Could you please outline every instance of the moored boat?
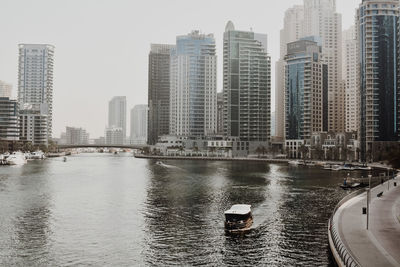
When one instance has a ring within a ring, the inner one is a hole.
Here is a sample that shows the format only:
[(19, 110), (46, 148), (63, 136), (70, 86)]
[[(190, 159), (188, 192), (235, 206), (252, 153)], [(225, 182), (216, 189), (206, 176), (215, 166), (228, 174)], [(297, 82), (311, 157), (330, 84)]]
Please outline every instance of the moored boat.
[(233, 205), (229, 210), (225, 211), (225, 231), (228, 233), (245, 233), (250, 231), (253, 223), (253, 219), (251, 209), (251, 205), (237, 204), (238, 205)]
[(37, 152), (32, 152), (30, 155), (30, 159), (36, 160), (40, 160), (45, 159), (45, 154), (41, 151), (35, 151)]
[(7, 165), (22, 165), (27, 163), (27, 161), (24, 154), (20, 152), (15, 152), (11, 154), (6, 160)]

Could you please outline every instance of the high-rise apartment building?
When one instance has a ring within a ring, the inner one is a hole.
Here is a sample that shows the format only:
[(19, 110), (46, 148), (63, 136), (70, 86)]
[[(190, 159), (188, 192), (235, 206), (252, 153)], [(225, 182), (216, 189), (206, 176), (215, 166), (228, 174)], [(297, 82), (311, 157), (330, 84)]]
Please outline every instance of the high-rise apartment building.
[(18, 104), (16, 100), (11, 100), (5, 97), (0, 97), (0, 141), (19, 141), (20, 132), (19, 117)]
[(286, 123), (285, 135), (286, 143), (300, 140), (302, 142), (305, 140), (310, 140), (313, 133), (318, 133), (323, 131), (324, 114), (324, 96), (327, 97), (327, 67), (323, 62), (321, 46), (316, 42), (318, 38), (305, 38), (288, 44), (285, 71), (285, 91), (286, 101), (285, 105)]
[(86, 131), (85, 129), (73, 127), (66, 127), (66, 144), (71, 145), (85, 145), (89, 144), (89, 135)]
[(171, 53), (170, 80), (170, 135), (193, 136), (206, 136), (215, 134), (217, 130), (217, 58), (216, 53), (215, 40), (212, 34), (205, 35), (193, 30), (193, 32), (184, 36), (178, 36), (176, 42), (176, 47)]
[(223, 135), (224, 133), (224, 101), (223, 92), (221, 92), (217, 94), (217, 134), (219, 135)]
[(300, 5), (296, 5), (285, 12), (284, 21), (284, 26), (280, 33), (280, 59), (276, 62), (275, 83), (275, 129), (275, 136), (279, 138), (283, 138), (285, 130), (285, 77), (284, 73), (285, 65), (285, 59), (284, 59), (287, 54), (287, 44), (298, 40), (303, 37), (304, 33), (303, 26), (304, 28), (304, 6)]
[(224, 101), (224, 131), (226, 136), (239, 137), (241, 141), (267, 143), (270, 139), (271, 107), (270, 108), (271, 88), (271, 65), (270, 58), (267, 51), (267, 35), (244, 31), (236, 31), (232, 22), (228, 22), (224, 35), (224, 83), (223, 87)]
[(165, 44), (152, 44), (149, 56), (148, 88), (148, 105), (149, 109), (148, 120), (148, 144), (152, 145), (156, 144), (160, 136), (169, 134), (170, 106), (170, 58), (171, 50), (176, 46)]
[(124, 96), (115, 96), (109, 101), (108, 120), (108, 127), (111, 128), (121, 128), (122, 130), (124, 140), (126, 137), (126, 116), (127, 112), (126, 105), (126, 97)]
[(345, 98), (344, 87), (342, 81), (342, 64), (341, 60), (342, 38), (342, 21), (341, 14), (336, 13), (336, 0), (304, 0), (304, 19), (303, 36), (317, 36), (321, 38), (322, 44), (322, 50), (324, 61), (328, 66), (328, 129), (329, 131), (342, 132), (345, 130)]
[(387, 142), (398, 141), (400, 132), (400, 105), (399, 70), (399, 1), (369, 0), (363, 0), (359, 7), (357, 14), (357, 29), (360, 70), (360, 122), (361, 156), (362, 160), (373, 160), (374, 144)]
[(347, 132), (358, 131), (359, 119), (359, 92), (358, 85), (359, 87), (358, 76), (358, 64), (357, 57), (358, 53), (357, 46), (357, 39), (354, 25), (347, 30), (343, 31), (342, 38), (342, 75), (344, 80), (345, 90), (345, 131)]
[[(53, 101), (53, 78), (54, 56), (54, 46), (46, 44), (19, 44), (19, 61), (18, 84), (18, 101), (21, 112), (22, 120), (23, 125), (29, 121), (40, 121), (40, 127), (46, 124), (47, 131), (40, 130), (35, 132), (29, 127), (25, 129), (27, 135), (22, 137), (33, 141), (40, 140), (40, 144), (47, 144), (49, 139), (52, 135), (52, 123)], [(37, 136), (39, 134), (42, 136)]]
[(7, 98), (11, 98), (12, 96), (12, 85), (0, 80), (0, 97)]
[(131, 129), (130, 134), (131, 143), (134, 144), (140, 144), (142, 145), (147, 143), (147, 139), (148, 133), (147, 135), (148, 125), (148, 106), (146, 105), (137, 105), (131, 110), (130, 119), (130, 125)]

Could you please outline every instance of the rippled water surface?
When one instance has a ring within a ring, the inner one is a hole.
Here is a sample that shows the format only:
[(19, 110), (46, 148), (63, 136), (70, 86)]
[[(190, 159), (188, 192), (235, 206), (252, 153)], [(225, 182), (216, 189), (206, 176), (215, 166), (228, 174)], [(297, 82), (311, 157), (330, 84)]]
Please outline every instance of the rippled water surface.
[[(186, 161), (165, 161), (163, 165), (156, 165), (155, 161), (134, 159), (128, 155), (84, 154), (72, 157), (65, 163), (60, 159), (32, 162), (22, 167), (0, 167), (0, 266), (59, 266), (92, 265), (96, 266), (169, 265), (258, 265), (279, 266), (300, 265), (325, 266), (330, 264), (327, 236), (327, 221), (335, 205), (346, 194), (338, 186), (346, 174), (326, 171), (315, 168), (300, 168), (276, 164)], [(223, 212), (233, 204), (238, 203), (252, 204), (255, 222), (252, 232), (245, 236), (239, 237), (225, 236), (223, 225)]]

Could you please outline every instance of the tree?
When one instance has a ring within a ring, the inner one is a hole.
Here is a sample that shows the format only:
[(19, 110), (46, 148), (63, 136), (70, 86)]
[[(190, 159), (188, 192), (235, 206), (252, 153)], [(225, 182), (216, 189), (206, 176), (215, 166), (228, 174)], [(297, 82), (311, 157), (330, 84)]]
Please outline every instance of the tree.
[(307, 147), (303, 144), (299, 147), (299, 152), (301, 153), (301, 157), (304, 161), (305, 160), (307, 151), (308, 151)]
[(34, 150), (34, 148), (31, 142), (25, 142), (23, 146), (23, 150), (27, 152), (33, 152)]

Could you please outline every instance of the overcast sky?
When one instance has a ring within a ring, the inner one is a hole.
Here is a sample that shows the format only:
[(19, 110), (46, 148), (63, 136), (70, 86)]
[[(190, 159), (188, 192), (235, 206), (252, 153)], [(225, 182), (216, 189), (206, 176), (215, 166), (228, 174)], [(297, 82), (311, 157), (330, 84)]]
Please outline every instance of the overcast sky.
[[(106, 124), (108, 101), (114, 95), (126, 95), (128, 100), (128, 111), (136, 104), (147, 104), (148, 55), (151, 43), (174, 43), (176, 36), (186, 34), (195, 29), (215, 35), (219, 60), (218, 91), (222, 91), (222, 37), (226, 22), (230, 19), (234, 22), (236, 29), (267, 33), (269, 38), (268, 45), (273, 64), (279, 56), (279, 31), (282, 27), (284, 11), (295, 4), (303, 4), (301, 0), (139, 0), (0, 0), (0, 79), (13, 84), (13, 96), (17, 96), (17, 65), (18, 53), (17, 44), (22, 43), (46, 43), (55, 45), (54, 96), (54, 137), (58, 137), (67, 125), (86, 128), (93, 137), (103, 136)], [(361, 0), (337, 0), (338, 12), (343, 14), (343, 29), (353, 25), (355, 10)], [(273, 84), (271, 88), (274, 92), (274, 69), (272, 75)]]

